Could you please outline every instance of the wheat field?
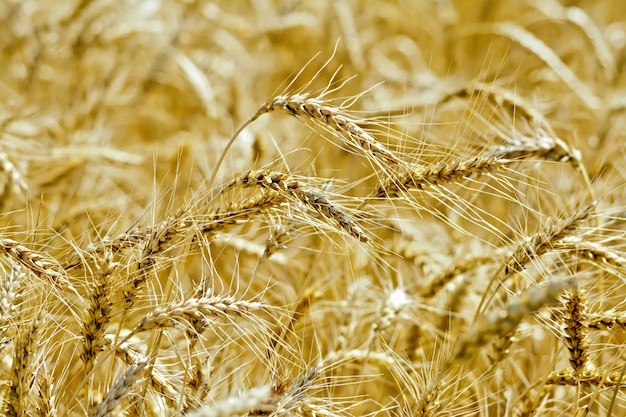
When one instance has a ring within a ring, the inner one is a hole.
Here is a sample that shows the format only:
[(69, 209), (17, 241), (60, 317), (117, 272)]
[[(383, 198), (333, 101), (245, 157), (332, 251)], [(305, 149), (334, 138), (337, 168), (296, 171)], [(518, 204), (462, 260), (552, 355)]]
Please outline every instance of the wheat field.
[(626, 409), (626, 5), (623, 1), (299, 0), (0, 0), (0, 393), (2, 413), (8, 416), (320, 416), (625, 416)]

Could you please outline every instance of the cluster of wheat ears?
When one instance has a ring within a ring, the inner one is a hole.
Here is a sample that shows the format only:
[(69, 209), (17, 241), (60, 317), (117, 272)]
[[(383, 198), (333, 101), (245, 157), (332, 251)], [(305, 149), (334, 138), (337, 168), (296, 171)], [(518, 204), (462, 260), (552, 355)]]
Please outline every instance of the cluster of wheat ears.
[(626, 416), (626, 39), (626, 4), (622, 1), (319, 0), (315, 1), (1, 0), (0, 9), (0, 411), (8, 416), (565, 416)]

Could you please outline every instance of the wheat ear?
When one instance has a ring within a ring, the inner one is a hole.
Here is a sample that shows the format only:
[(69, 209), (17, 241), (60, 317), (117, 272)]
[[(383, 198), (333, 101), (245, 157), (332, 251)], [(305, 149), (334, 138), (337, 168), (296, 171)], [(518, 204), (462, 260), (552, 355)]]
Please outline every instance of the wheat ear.
[(208, 356), (205, 360), (201, 360), (196, 356), (192, 358), (192, 366), (188, 368), (185, 388), (186, 386), (185, 395), (183, 402), (183, 411), (188, 412), (191, 410), (196, 410), (201, 407), (209, 393), (211, 386), (209, 378), (213, 370), (211, 356)]
[(568, 237), (578, 229), (580, 223), (589, 217), (596, 207), (599, 201), (595, 200), (567, 217), (562, 219), (550, 219), (542, 229), (517, 246), (501, 267), (489, 282), (483, 294), (481, 301), (477, 310), (477, 314), (482, 312), (485, 304), (496, 294), (491, 292), (491, 287), (497, 282), (496, 291), (508, 279), (516, 273), (523, 271), (529, 263), (554, 249), (555, 242)]
[(248, 414), (253, 410), (264, 414), (268, 414), (272, 411), (263, 405), (270, 400), (272, 395), (272, 388), (268, 385), (251, 389), (246, 390), (239, 394), (217, 402), (212, 405), (208, 405), (187, 414), (188, 417), (229, 417), (235, 415), (256, 415), (254, 414)]
[(544, 226), (542, 230), (535, 234), (526, 241), (519, 245), (504, 264), (503, 269), (503, 274), (505, 277), (515, 272), (521, 272), (527, 264), (554, 248), (554, 243), (572, 234), (583, 220), (587, 219), (597, 205), (597, 201), (593, 201), (567, 218), (556, 220), (551, 220)]
[(37, 371), (35, 387), (37, 393), (36, 400), (36, 411), (40, 417), (55, 417), (59, 415), (55, 397), (53, 394), (53, 389), (52, 378), (49, 374), (45, 366)]
[(36, 355), (38, 348), (39, 338), (39, 334), (42, 327), (43, 312), (39, 312), (37, 316), (32, 320), (28, 327), (18, 326), (19, 335), (16, 342), (12, 366), (13, 370), (11, 380), (6, 411), (8, 416), (21, 416), (26, 415), (28, 407), (28, 395), (31, 390), (31, 380), (34, 373), (35, 364), (34, 363), (37, 359)]
[(570, 354), (570, 364), (574, 374), (581, 374), (585, 371), (589, 358), (589, 343), (588, 334), (589, 330), (588, 323), (589, 317), (587, 309), (586, 295), (583, 289), (577, 289), (564, 292), (564, 307), (562, 315), (563, 326), (565, 340)]
[(387, 179), (374, 190), (369, 198), (384, 197), (397, 197), (400, 192), (405, 192), (411, 189), (416, 189), (421, 190), (428, 186), (437, 186), (449, 183), (457, 182), (474, 175), (486, 175), (502, 169), (507, 165), (513, 162), (512, 160), (491, 156), (484, 157), (480, 156), (467, 160), (453, 160), (449, 162), (440, 162), (434, 165), (406, 171), (402, 177)]
[(116, 272), (117, 265), (112, 262), (112, 254), (110, 253), (95, 265), (95, 281), (89, 299), (90, 300), (85, 319), (81, 327), (81, 331), (83, 339), (83, 351), (80, 356), (84, 364), (86, 375), (90, 374), (94, 366), (96, 357), (103, 348), (103, 337), (107, 327), (111, 320), (111, 316), (113, 304), (111, 298), (111, 283), (112, 275)]
[(182, 238), (191, 228), (196, 228), (207, 235), (211, 236), (250, 217), (255, 213), (269, 209), (284, 202), (284, 197), (272, 192), (268, 192), (240, 202), (231, 203), (226, 207), (198, 216), (192, 220), (186, 211), (182, 210), (157, 225), (134, 228), (118, 235), (104, 238), (99, 241), (89, 244), (85, 249), (86, 254), (102, 254), (108, 250), (114, 253), (143, 245), (146, 254), (156, 254), (172, 246)]
[(175, 214), (169, 217), (157, 226), (151, 229), (149, 236), (144, 243), (134, 276), (123, 290), (123, 300), (125, 304), (125, 311), (131, 309), (134, 304), (136, 298), (151, 275), (152, 270), (155, 266), (157, 262), (157, 256), (173, 246), (181, 240), (184, 233), (189, 227), (190, 223), (185, 216), (187, 212), (183, 208)]
[(626, 273), (626, 257), (625, 257), (611, 248), (601, 244), (584, 240), (575, 235), (571, 237), (562, 239), (556, 242), (554, 246), (555, 250), (561, 250), (569, 255), (573, 254), (581, 260), (589, 263), (616, 274), (621, 274)]
[(320, 98), (312, 98), (307, 94), (294, 94), (292, 95), (280, 95), (262, 105), (253, 116), (240, 126), (227, 143), (214, 167), (208, 183), (208, 188), (212, 187), (215, 182), (219, 170), (228, 152), (241, 132), (250, 124), (263, 115), (281, 109), (298, 118), (313, 121), (323, 128), (335, 131), (348, 138), (350, 142), (382, 162), (402, 166), (405, 162), (393, 152), (387, 148), (359, 125), (359, 121), (341, 109), (330, 105)]
[(502, 257), (502, 253), (498, 252), (495, 253), (491, 252), (491, 253), (467, 256), (455, 261), (443, 270), (434, 276), (420, 289), (419, 294), (421, 298), (428, 299), (435, 297), (444, 286), (458, 276), (473, 270), (481, 265), (496, 261)]
[(128, 366), (124, 374), (119, 377), (114, 384), (108, 391), (103, 399), (98, 405), (91, 417), (108, 417), (112, 416), (115, 409), (126, 395), (128, 395), (133, 388), (142, 378), (144, 372), (150, 361), (146, 360), (135, 364)]
[(157, 308), (144, 317), (140, 322), (126, 338), (126, 340), (133, 335), (139, 332), (160, 328), (169, 328), (174, 327), (182, 323), (189, 323), (199, 319), (208, 321), (210, 317), (250, 316), (252, 311), (267, 311), (271, 307), (263, 303), (243, 300), (237, 300), (232, 297), (220, 296), (209, 297), (192, 298), (181, 302), (174, 302), (162, 307)]
[(381, 161), (388, 163), (403, 166), (403, 160), (388, 149), (360, 126), (358, 120), (341, 109), (332, 106), (318, 98), (313, 98), (306, 94), (295, 94), (293, 95), (281, 95), (265, 103), (257, 113), (258, 117), (262, 114), (282, 109), (296, 117), (313, 120), (319, 125), (325, 128), (329, 128), (349, 138), (352, 143)]
[[(159, 368), (153, 366), (150, 371), (149, 381), (153, 389), (161, 395), (169, 406), (173, 408), (176, 407), (179, 395), (172, 384)], [(116, 356), (121, 358), (128, 366), (137, 364), (149, 360), (146, 356), (141, 353), (136, 347), (127, 342), (116, 343), (115, 350)], [(114, 340), (114, 336), (108, 334), (104, 339), (103, 344), (113, 345)]]
[(467, 333), (463, 334), (454, 347), (452, 355), (447, 364), (452, 365), (460, 363), (472, 356), (495, 336), (507, 336), (517, 327), (521, 320), (537, 311), (544, 306), (554, 304), (558, 301), (558, 296), (561, 291), (572, 286), (574, 283), (572, 279), (557, 281), (551, 281), (546, 285), (532, 287), (521, 293), (517, 302), (508, 304), (504, 310), (500, 310), (479, 319)]
[(35, 274), (38, 278), (46, 278), (59, 289), (68, 289), (76, 293), (76, 291), (68, 279), (64, 271), (45, 255), (36, 252), (11, 239), (3, 238), (0, 241), (0, 247), (4, 252), (4, 254), (8, 256)]
[(359, 241), (365, 243), (369, 241), (368, 237), (352, 217), (348, 215), (345, 209), (338, 204), (333, 202), (320, 191), (312, 187), (307, 186), (299, 181), (293, 180), (289, 180), (289, 175), (284, 173), (270, 172), (266, 172), (262, 170), (249, 171), (231, 182), (227, 187), (227, 189), (234, 186), (244, 187), (259, 186), (265, 188), (269, 188), (288, 197), (294, 198), (298, 201), (313, 209), (328, 219), (334, 221), (342, 229)]
[(588, 386), (586, 387), (596, 386), (613, 387), (626, 388), (626, 381), (623, 381), (622, 376), (620, 372), (610, 373), (606, 373), (598, 371), (589, 371), (577, 374), (568, 369), (565, 369), (560, 371), (554, 371), (549, 374), (545, 382), (546, 385), (579, 386)]
[(24, 281), (25, 277), (20, 264), (14, 264), (10, 272), (6, 273), (0, 285), (0, 351), (5, 347), (9, 340), (4, 337), (14, 319), (17, 312), (17, 307), (24, 289)]

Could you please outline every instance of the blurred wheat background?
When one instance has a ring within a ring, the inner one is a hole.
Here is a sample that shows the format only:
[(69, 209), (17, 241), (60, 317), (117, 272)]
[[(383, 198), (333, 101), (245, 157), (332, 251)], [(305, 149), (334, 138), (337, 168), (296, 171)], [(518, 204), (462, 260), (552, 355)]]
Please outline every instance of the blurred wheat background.
[(9, 416), (584, 416), (626, 416), (626, 167), (626, 5), (623, 1), (287, 0), (186, 1), (162, 0), (0, 0), (0, 390), (3, 413)]

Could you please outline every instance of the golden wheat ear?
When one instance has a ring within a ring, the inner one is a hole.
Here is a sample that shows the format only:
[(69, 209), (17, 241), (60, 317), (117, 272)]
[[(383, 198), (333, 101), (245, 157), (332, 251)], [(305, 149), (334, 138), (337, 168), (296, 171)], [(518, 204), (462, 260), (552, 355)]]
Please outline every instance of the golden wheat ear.
[(495, 337), (505, 336), (512, 332), (524, 318), (534, 313), (545, 306), (554, 305), (558, 300), (558, 296), (564, 289), (571, 288), (575, 283), (573, 279), (552, 281), (543, 286), (534, 286), (521, 293), (518, 301), (508, 304), (503, 310), (499, 310), (480, 318), (474, 326), (457, 341), (450, 358), (446, 366), (457, 365), (465, 361), (469, 357), (473, 356), (476, 352)]

